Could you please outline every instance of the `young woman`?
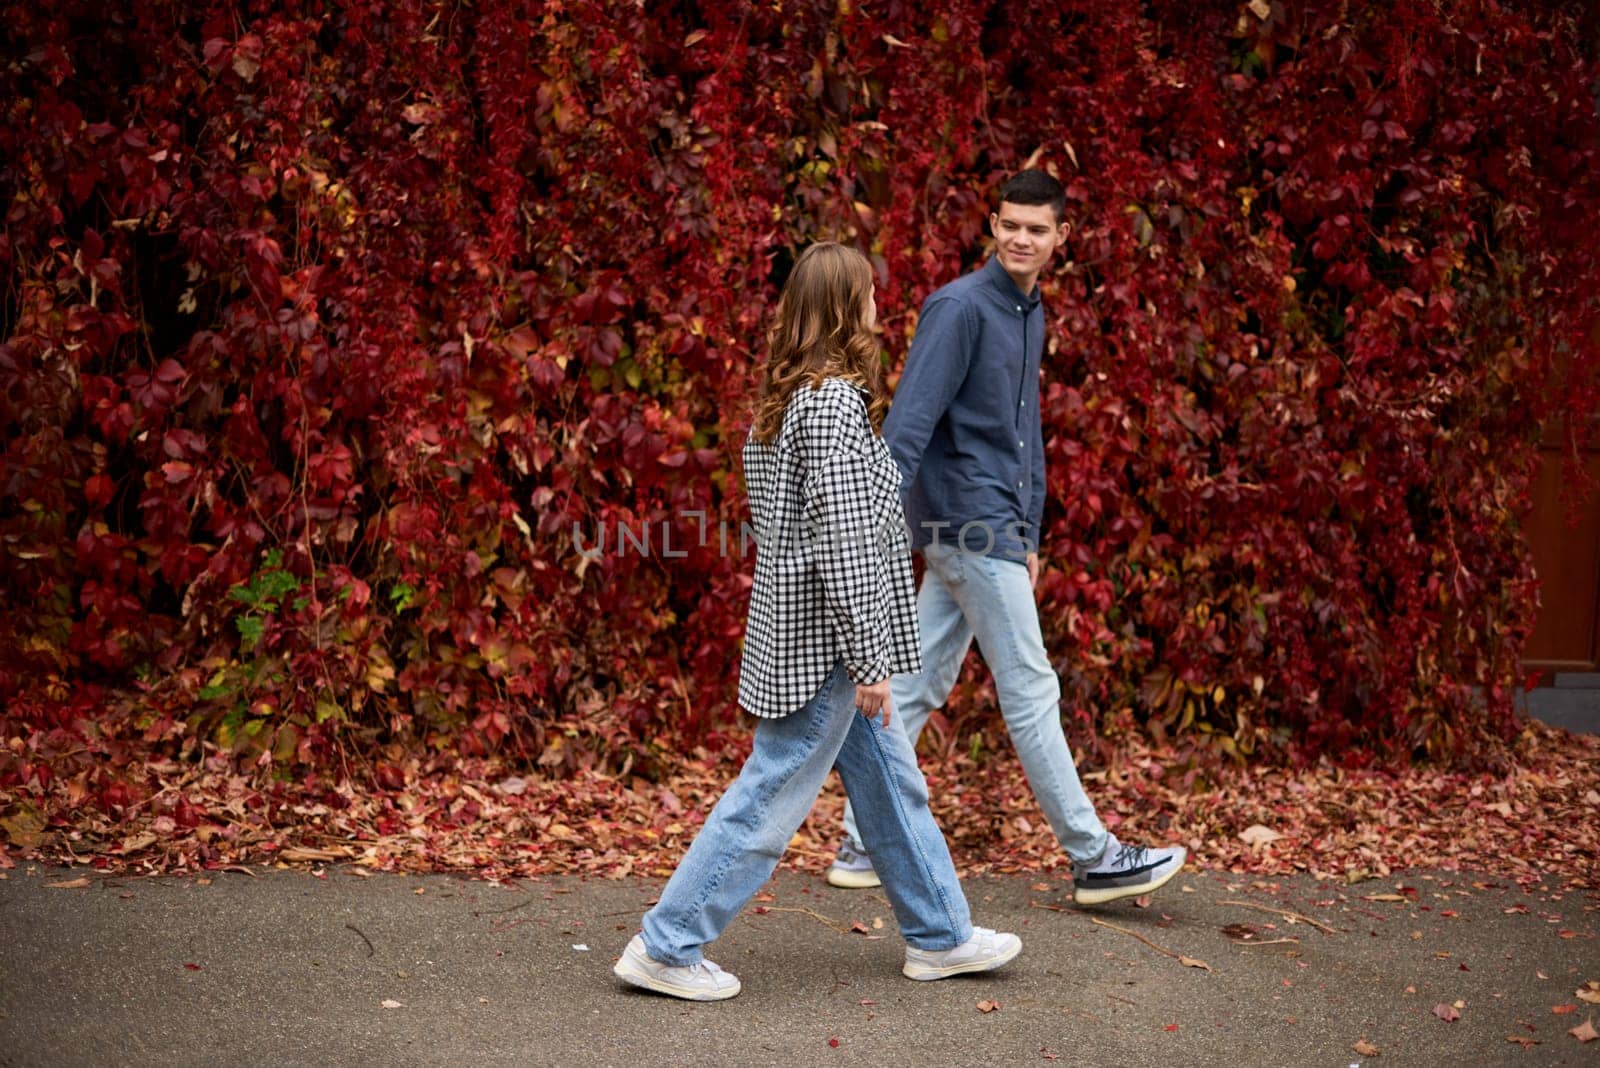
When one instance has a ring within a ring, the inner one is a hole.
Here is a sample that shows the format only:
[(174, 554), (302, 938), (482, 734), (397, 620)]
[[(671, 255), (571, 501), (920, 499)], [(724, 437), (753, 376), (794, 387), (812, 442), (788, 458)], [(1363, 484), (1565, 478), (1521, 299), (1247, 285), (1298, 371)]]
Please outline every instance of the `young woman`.
[(770, 875), (833, 768), (837, 768), (907, 945), (903, 974), (922, 981), (998, 968), (1016, 956), (1022, 944), (1015, 935), (974, 927), (944, 839), (928, 809), (926, 786), (903, 732), (890, 728), (889, 675), (921, 670), (914, 589), (896, 466), (878, 432), (887, 405), (872, 328), (876, 323), (872, 269), (860, 252), (825, 242), (805, 249), (794, 265), (768, 336), (769, 358), (743, 457), (748, 496), (757, 535), (757, 557), (739, 685), (740, 706), (758, 718), (752, 751), (613, 970), (633, 985), (690, 1000), (722, 1000), (740, 993), (739, 980), (702, 957), (702, 946), (716, 938)]

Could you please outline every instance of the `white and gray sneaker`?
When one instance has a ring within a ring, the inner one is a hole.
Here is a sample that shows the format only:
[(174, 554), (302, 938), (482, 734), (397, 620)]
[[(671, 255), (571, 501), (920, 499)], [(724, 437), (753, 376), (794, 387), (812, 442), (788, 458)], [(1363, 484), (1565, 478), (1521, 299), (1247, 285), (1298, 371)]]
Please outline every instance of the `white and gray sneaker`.
[(697, 1001), (712, 1001), (729, 999), (740, 993), (741, 985), (738, 979), (707, 959), (688, 966), (672, 966), (657, 961), (649, 956), (641, 935), (634, 935), (613, 970), (615, 975), (631, 985), (679, 998)]
[(870, 858), (864, 851), (856, 849), (847, 837), (840, 844), (835, 859), (825, 875), (828, 884), (839, 888), (856, 889), (874, 888), (882, 885)]
[(926, 951), (907, 946), (902, 974), (909, 978), (921, 981), (939, 980), (959, 974), (991, 971), (1004, 965), (1017, 956), (1021, 948), (1021, 941), (1015, 934), (998, 932), (983, 927), (974, 927), (972, 936), (965, 942), (951, 949), (942, 951)]
[(1183, 847), (1155, 848), (1125, 845), (1108, 832), (1107, 845), (1099, 858), (1089, 863), (1073, 862), (1074, 902), (1083, 905), (1095, 905), (1149, 893), (1161, 888), (1181, 870), (1186, 860), (1187, 852)]

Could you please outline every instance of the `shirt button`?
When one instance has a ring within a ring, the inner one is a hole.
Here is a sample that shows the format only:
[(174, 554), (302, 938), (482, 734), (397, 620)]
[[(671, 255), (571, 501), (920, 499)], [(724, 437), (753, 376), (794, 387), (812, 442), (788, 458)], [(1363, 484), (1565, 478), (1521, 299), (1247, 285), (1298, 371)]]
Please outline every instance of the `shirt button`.
[(1019, 305), (1018, 304), (1015, 308), (1016, 311), (1021, 312), (1022, 310), (1021, 306)]
[(1023, 440), (1018, 440), (1017, 447), (1020, 449), (1025, 448)]
[(1022, 489), (1023, 488), (1023, 484), (1020, 480), (1017, 484), (1018, 489)]

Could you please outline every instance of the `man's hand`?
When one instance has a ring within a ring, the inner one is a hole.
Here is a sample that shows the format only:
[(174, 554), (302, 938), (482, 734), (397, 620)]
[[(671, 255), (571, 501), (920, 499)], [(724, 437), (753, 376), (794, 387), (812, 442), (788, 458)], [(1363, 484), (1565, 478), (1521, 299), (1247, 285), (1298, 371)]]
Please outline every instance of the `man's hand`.
[(1026, 564), (1030, 583), (1030, 587), (1036, 589), (1040, 570), (1040, 564), (1039, 557), (1037, 552), (1030, 552), (1026, 558)]
[(855, 706), (861, 713), (869, 718), (881, 712), (883, 728), (888, 728), (891, 718), (891, 709), (889, 679), (887, 677), (878, 682), (870, 685), (857, 685), (855, 689)]

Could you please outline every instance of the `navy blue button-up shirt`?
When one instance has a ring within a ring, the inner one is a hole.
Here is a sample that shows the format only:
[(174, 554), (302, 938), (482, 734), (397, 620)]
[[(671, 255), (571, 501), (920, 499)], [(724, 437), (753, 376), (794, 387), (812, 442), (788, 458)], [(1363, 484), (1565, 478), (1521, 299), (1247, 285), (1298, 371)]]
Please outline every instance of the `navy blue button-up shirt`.
[(936, 541), (984, 554), (1019, 560), (1037, 549), (1045, 493), (1044, 460), (1039, 404), (1039, 376), (1043, 344), (1044, 318), (1037, 286), (1030, 295), (1022, 293), (996, 257), (981, 268), (937, 290), (926, 300), (883, 433), (901, 472), (904, 503), (914, 548)]

